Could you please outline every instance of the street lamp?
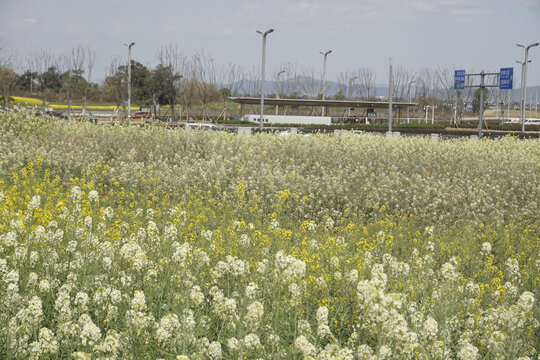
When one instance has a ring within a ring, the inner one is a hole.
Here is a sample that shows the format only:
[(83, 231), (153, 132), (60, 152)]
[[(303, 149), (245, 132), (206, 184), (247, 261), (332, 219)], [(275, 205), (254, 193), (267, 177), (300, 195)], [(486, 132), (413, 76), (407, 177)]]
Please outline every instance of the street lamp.
[(131, 47), (136, 44), (134, 43), (136, 42), (132, 42), (129, 44), (124, 43), (124, 45), (128, 47), (128, 118), (130, 117), (131, 113)]
[[(355, 76), (349, 80), (349, 84), (347, 94), (347, 98), (350, 102), (350, 93), (351, 85), (354, 80), (358, 78), (358, 76)], [(348, 110), (348, 118), (352, 117), (351, 116), (351, 108), (349, 105)]]
[[(523, 77), (525, 72), (524, 67), (525, 69), (525, 62), (520, 61), (516, 60), (515, 62), (519, 64), (521, 64), (522, 68), (521, 69), (521, 86), (520, 105), (520, 123), (524, 124), (524, 117), (522, 112), (522, 108), (523, 90), (524, 89), (523, 82), (524, 82)], [(532, 60), (527, 60), (527, 64), (528, 63), (532, 62)], [(524, 128), (522, 128), (522, 131), (524, 131)]]
[(388, 122), (388, 133), (392, 134), (392, 116), (393, 96), (393, 60), (391, 56), (389, 59), (389, 101)]
[(258, 30), (256, 30), (256, 32), (262, 35), (262, 58), (261, 81), (261, 105), (260, 114), (261, 112), (260, 119), (260, 129), (262, 130), (263, 126), (264, 104), (264, 92), (265, 70), (265, 57), (266, 39), (267, 35), (273, 32), (274, 30), (275, 29), (270, 29), (265, 32), (264, 33)]
[[(333, 51), (331, 50), (324, 52), (321, 51), (320, 54), (324, 55), (323, 72), (323, 87), (322, 98), (323, 102), (325, 100), (326, 82), (326, 67), (327, 55), (331, 53)], [(323, 104), (322, 111), (322, 116), (325, 116), (325, 108)]]
[(522, 68), (522, 84), (521, 99), (520, 106), (521, 104), (520, 115), (520, 119), (522, 126), (522, 132), (526, 131), (525, 130), (524, 109), (525, 111), (526, 88), (527, 67), (528, 59), (528, 52), (530, 48), (540, 45), (538, 42), (533, 44), (526, 46), (519, 44), (515, 44), (519, 47), (524, 48), (525, 52), (525, 57)]
[[(280, 99), (279, 90), (279, 79), (280, 75), (284, 73), (285, 71), (286, 70), (283, 70), (279, 71), (276, 77), (276, 91), (277, 99)], [(276, 105), (275, 110), (275, 115), (278, 115), (278, 109), (279, 105)]]

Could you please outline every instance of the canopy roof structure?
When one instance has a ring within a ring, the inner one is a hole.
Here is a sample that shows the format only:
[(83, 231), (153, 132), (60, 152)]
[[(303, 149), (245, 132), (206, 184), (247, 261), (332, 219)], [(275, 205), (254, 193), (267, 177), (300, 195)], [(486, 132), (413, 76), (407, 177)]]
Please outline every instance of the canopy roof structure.
[[(268, 98), (264, 97), (264, 105), (295, 106), (312, 106), (335, 107), (342, 107), (363, 108), (386, 109), (389, 107), (389, 102), (381, 101), (370, 101), (348, 100), (327, 100), (305, 99), (286, 99)], [(256, 97), (229, 97), (229, 100), (241, 104), (253, 105), (260, 104), (261, 99)], [(409, 102), (392, 102), (392, 107), (396, 109), (400, 109), (418, 105), (417, 103)]]

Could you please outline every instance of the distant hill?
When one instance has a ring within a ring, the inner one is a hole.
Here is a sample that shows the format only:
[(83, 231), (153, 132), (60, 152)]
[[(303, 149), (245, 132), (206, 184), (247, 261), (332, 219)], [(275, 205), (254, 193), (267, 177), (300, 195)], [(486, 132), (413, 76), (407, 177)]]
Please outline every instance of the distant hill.
[[(309, 84), (308, 88), (314, 90), (317, 95), (322, 90), (322, 79), (314, 79), (301, 75), (300, 75), (292, 79), (284, 80), (279, 81), (279, 88), (283, 90), (288, 82), (302, 84), (302, 83)], [(240, 92), (255, 94), (259, 95), (260, 89), (260, 80), (243, 80), (245, 81), (221, 85), (231, 89), (237, 89), (241, 87), (245, 90)], [(338, 94), (340, 87), (338, 82), (326, 80), (326, 97), (329, 98)], [(531, 94), (532, 96), (532, 103), (535, 103), (536, 99), (536, 93), (538, 90), (538, 98), (540, 103), (540, 86), (528, 86), (527, 89), (527, 103), (531, 103)], [(387, 84), (375, 84), (375, 96), (387, 97), (389, 89)], [(277, 92), (276, 82), (272, 80), (265, 80), (265, 92), (266, 96), (274, 94)], [(512, 90), (512, 101), (519, 101), (521, 94), (521, 88), (516, 88)], [(297, 92), (299, 96), (308, 95), (300, 86)], [(411, 91), (413, 97), (414, 95), (414, 90), (412, 86)]]

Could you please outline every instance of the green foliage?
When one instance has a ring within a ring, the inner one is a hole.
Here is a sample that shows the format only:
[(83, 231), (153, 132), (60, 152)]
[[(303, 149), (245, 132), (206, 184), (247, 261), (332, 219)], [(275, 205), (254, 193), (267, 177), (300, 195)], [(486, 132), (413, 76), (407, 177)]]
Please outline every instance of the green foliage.
[[(480, 103), (481, 89), (479, 88), (475, 90), (473, 97), (472, 107), (475, 114), (478, 114), (480, 110)], [(485, 88), (484, 87), (483, 96), (484, 101), (483, 108), (484, 110), (487, 109), (488, 101), (489, 89)]]

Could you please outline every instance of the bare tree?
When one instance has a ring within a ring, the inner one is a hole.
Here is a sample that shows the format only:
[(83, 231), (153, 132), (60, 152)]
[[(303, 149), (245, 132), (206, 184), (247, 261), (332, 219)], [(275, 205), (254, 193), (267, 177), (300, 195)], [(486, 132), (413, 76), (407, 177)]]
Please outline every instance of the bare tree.
[(219, 91), (217, 87), (217, 72), (215, 60), (212, 57), (208, 56), (201, 52), (202, 53), (196, 53), (192, 56), (191, 69), (192, 79), (203, 104), (203, 111), (202, 118), (204, 122), (207, 118), (208, 114), (207, 106), (209, 102), (219, 99)]
[(83, 104), (83, 112), (87, 112), (87, 102), (88, 94), (90, 90), (90, 86), (92, 86), (91, 78), (93, 70), (95, 65), (96, 59), (96, 54), (95, 50), (88, 46), (87, 45), (85, 53), (85, 63), (87, 71), (87, 86), (84, 87), (82, 96)]
[(435, 90), (436, 78), (435, 71), (430, 68), (424, 68), (418, 71), (416, 83), (416, 90), (417, 97), (422, 98), (435, 98)]
[(369, 67), (365, 68), (361, 68), (354, 72), (353, 73), (355, 77), (357, 77), (354, 87), (360, 98), (370, 99), (376, 96), (375, 92), (376, 88), (375, 82), (376, 80), (376, 73)]
[(8, 54), (4, 46), (0, 43), (0, 90), (2, 95), (4, 99), (4, 103), (6, 106), (9, 105), (9, 100), (12, 93), (15, 89), (17, 80), (17, 75), (13, 69), (13, 61), (14, 57), (12, 54)]
[(117, 110), (114, 112), (117, 112), (123, 102), (125, 98), (125, 94), (126, 82), (125, 84), (126, 79), (123, 73), (119, 70), (120, 66), (124, 64), (124, 59), (118, 56), (111, 58), (111, 61), (109, 65), (106, 69), (106, 76), (104, 86), (104, 92), (105, 96), (112, 100), (117, 106)]
[(85, 85), (82, 80), (84, 80), (83, 76), (86, 59), (86, 49), (79, 44), (71, 49), (68, 53), (61, 57), (58, 65), (59, 69), (62, 74), (62, 81), (64, 90), (66, 94), (66, 101), (68, 105), (68, 114), (70, 120), (73, 113), (72, 106), (72, 102), (74, 95), (78, 95), (84, 91), (83, 88)]
[(241, 91), (243, 95), (248, 96), (260, 96), (260, 92), (261, 66), (252, 66), (247, 72), (245, 81), (243, 81)]
[(395, 98), (399, 100), (403, 100), (407, 99), (410, 94), (410, 87), (414, 79), (414, 72), (411, 70), (402, 66), (396, 66), (393, 71), (393, 86)]
[(229, 89), (232, 96), (237, 96), (241, 93), (244, 83), (246, 79), (245, 72), (240, 66), (233, 64), (229, 63), (227, 66), (223, 66), (218, 72), (218, 83), (221, 88), (225, 88)]
[(166, 102), (170, 106), (172, 118), (175, 118), (175, 109), (176, 105), (180, 99), (180, 93), (182, 81), (186, 72), (187, 72), (186, 67), (187, 65), (186, 58), (178, 49), (177, 45), (168, 45), (170, 46), (160, 48), (156, 56), (159, 62), (158, 66), (154, 71), (154, 80), (157, 82), (154, 87), (152, 96), (153, 98), (154, 105), (156, 105), (156, 100), (160, 98), (162, 102)]
[(287, 98), (297, 94), (301, 91), (298, 71), (298, 67), (296, 63), (284, 63), (279, 66), (279, 71), (283, 70), (284, 71), (282, 79), (280, 83), (280, 93), (284, 94)]
[(356, 76), (349, 74), (349, 71), (346, 71), (338, 73), (337, 80), (339, 88), (339, 93), (343, 94), (347, 94), (349, 91), (348, 87), (350, 79), (354, 78)]
[(322, 90), (321, 86), (322, 82), (317, 80), (318, 74), (313, 68), (309, 69), (305, 68), (300, 69), (299, 86), (302, 93), (306, 95), (309, 98), (316, 98), (320, 95)]
[(39, 94), (42, 100), (42, 106), (46, 105), (47, 88), (46, 87), (47, 78), (44, 76), (48, 70), (54, 67), (58, 62), (56, 57), (52, 53), (50, 49), (45, 50), (43, 49), (31, 55), (29, 62), (32, 64), (32, 68), (38, 73)]

